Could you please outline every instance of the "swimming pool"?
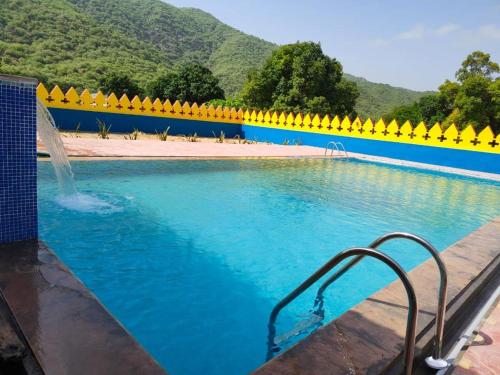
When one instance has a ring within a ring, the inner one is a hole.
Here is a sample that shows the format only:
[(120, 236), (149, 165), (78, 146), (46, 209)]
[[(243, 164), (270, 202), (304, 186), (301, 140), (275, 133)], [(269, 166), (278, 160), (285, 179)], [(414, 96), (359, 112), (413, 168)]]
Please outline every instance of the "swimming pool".
[[(364, 246), (383, 233), (399, 230), (421, 235), (441, 250), (500, 214), (500, 184), (448, 175), (350, 160), (346, 161), (322, 159), (289, 159), (285, 160), (155, 161), (81, 161), (72, 163), (79, 190), (103, 200), (107, 204), (97, 210), (68, 209), (66, 203), (56, 199), (57, 186), (50, 163), (39, 162), (39, 216), (40, 236), (156, 359), (172, 374), (246, 374), (263, 363), (266, 352), (267, 321), (273, 305), (337, 252), (351, 246)], [(366, 259), (327, 291), (325, 307), (327, 321), (340, 314), (395, 278), (388, 268)], [(311, 289), (280, 314), (278, 332), (284, 332), (306, 317), (312, 306), (315, 289)], [(427, 259), (427, 253), (404, 242), (395, 242), (384, 248), (408, 270)]]

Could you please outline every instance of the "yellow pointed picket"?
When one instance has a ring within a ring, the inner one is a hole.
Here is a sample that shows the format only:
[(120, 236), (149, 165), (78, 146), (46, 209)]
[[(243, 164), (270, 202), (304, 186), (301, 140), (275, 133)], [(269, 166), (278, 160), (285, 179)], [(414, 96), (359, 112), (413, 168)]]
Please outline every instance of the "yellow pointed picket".
[(290, 112), (287, 117), (286, 120), (286, 125), (289, 127), (294, 127), (295, 124), (294, 123), (295, 117), (293, 113), (294, 112)]
[(238, 119), (236, 118), (238, 115), (238, 111), (237, 113), (236, 108), (232, 107), (231, 108), (229, 111), (229, 117), (232, 122), (238, 122)]
[(272, 126), (276, 126), (278, 125), (279, 117), (277, 112), (275, 111), (274, 111), (271, 117), (271, 124)]
[(397, 137), (398, 138), (395, 134), (399, 132), (399, 127), (396, 120), (394, 119), (387, 125), (386, 130), (385, 139), (389, 141), (397, 141)]
[(257, 119), (257, 112), (254, 110), (252, 110), (250, 117), (250, 121), (255, 124)]
[(191, 117), (192, 115), (191, 107), (188, 101), (185, 101), (182, 105), (182, 109), (180, 114), (185, 117)]
[(220, 120), (223, 116), (223, 111), (221, 106), (217, 106), (215, 109), (215, 113), (214, 118)]
[(429, 145), (436, 146), (440, 146), (442, 142), (441, 139), (443, 139), (443, 134), (442, 129), (439, 123), (435, 123), (431, 128), (428, 133), (429, 138), (427, 140), (426, 144)]
[(51, 106), (55, 107), (64, 108), (65, 104), (64, 102), (65, 100), (64, 94), (58, 85), (55, 85), (51, 91), (48, 99), (47, 99), (50, 103)]
[(92, 106), (95, 111), (101, 111), (106, 108), (104, 106), (104, 105), (106, 102), (106, 98), (102, 92), (100, 91), (98, 91), (94, 96), (92, 100)]
[(271, 123), (271, 113), (268, 111), (267, 110), (264, 116), (264, 121), (266, 125), (270, 125)]
[(251, 119), (251, 115), (248, 109), (247, 109), (244, 114), (244, 118), (245, 122), (249, 122)]
[(90, 110), (93, 108), (92, 105), (93, 102), (92, 97), (88, 89), (84, 89), (81, 93), (80, 96), (80, 105), (82, 109), (86, 110)]
[(211, 103), (208, 107), (207, 112), (207, 118), (210, 120), (214, 120), (216, 116), (216, 112), (215, 108)]
[(203, 103), (199, 108), (199, 112), (198, 116), (200, 120), (208, 120), (208, 109), (205, 103)]
[(182, 107), (179, 101), (180, 100), (176, 100), (171, 104), (171, 108), (170, 112), (173, 117), (179, 117), (182, 110)]
[(143, 110), (141, 110), (142, 106), (142, 102), (140, 98), (136, 95), (132, 98), (131, 103), (131, 105), (130, 112), (134, 114), (142, 114), (143, 112)]
[(285, 112), (281, 112), (279, 116), (279, 119), (278, 124), (281, 126), (286, 126), (286, 114)]
[(153, 107), (153, 105), (150, 98), (146, 96), (142, 102), (142, 106), (139, 108), (142, 113), (148, 115), (154, 114), (154, 111), (152, 111)]
[(298, 113), (294, 120), (294, 127), (300, 128), (304, 126), (303, 121), (303, 117), (301, 113)]
[(358, 116), (352, 123), (351, 126), (352, 130), (350, 133), (351, 136), (358, 137), (361, 135), (362, 131), (362, 123)]
[(452, 148), (458, 145), (462, 142), (462, 140), (459, 136), (459, 132), (455, 125), (456, 124), (452, 124), (444, 131), (442, 140), (441, 145), (445, 147), (450, 147)]
[(173, 103), (172, 107), (173, 115), (176, 117), (182, 117), (183, 111), (182, 106), (179, 100), (177, 100)]
[(494, 151), (494, 147), (492, 147), (492, 144), (495, 139), (494, 133), (493, 132), (490, 127), (491, 126), (487, 126), (477, 135), (477, 139), (479, 142), (476, 146), (478, 150), (483, 151), (490, 152)]
[(399, 130), (401, 134), (400, 135), (398, 140), (402, 142), (411, 142), (412, 138), (415, 136), (413, 132), (413, 129), (411, 124), (408, 120), (403, 123)]
[(231, 109), (228, 107), (224, 107), (223, 112), (223, 117), (226, 121), (230, 121), (231, 119)]
[(312, 120), (310, 114), (306, 114), (303, 118), (302, 123), (302, 127), (306, 129), (309, 129), (312, 122)]
[(414, 129), (413, 134), (414, 132), (415, 137), (414, 139), (416, 143), (424, 144), (426, 143), (426, 139), (428, 136), (428, 130), (424, 122), (420, 122)]
[(191, 107), (191, 109), (192, 117), (198, 119), (200, 114), (200, 110), (198, 105), (195, 101)]
[(160, 99), (158, 98), (156, 98), (153, 103), (151, 110), (151, 112), (158, 116), (161, 116), (163, 112), (163, 105)]
[(72, 109), (80, 109), (80, 104), (79, 106), (80, 101), (80, 97), (79, 97), (78, 93), (74, 87), (70, 87), (67, 91), (65, 95), (65, 108)]
[(163, 105), (163, 114), (169, 116), (173, 115), (174, 113), (173, 107), (169, 99), (166, 99)]
[(465, 148), (471, 149), (475, 149), (475, 144), (477, 141), (476, 137), (477, 137), (476, 133), (472, 125), (469, 125), (461, 131), (460, 136), (463, 140), (463, 144)]
[(259, 111), (257, 115), (257, 116), (256, 120), (258, 124), (263, 124), (264, 120), (264, 115), (262, 111)]
[(125, 113), (130, 113), (133, 108), (131, 105), (131, 103), (127, 95), (125, 94), (123, 94), (119, 100), (119, 104), (118, 109), (119, 107), (120, 112)]
[(108, 111), (117, 112), (120, 110), (117, 108), (119, 104), (119, 101), (114, 93), (111, 93), (106, 99), (106, 101), (104, 105)]
[(237, 119), (240, 121), (242, 121), (244, 117), (244, 112), (242, 108), (240, 108), (239, 110), (238, 108), (237, 115)]
[(320, 132), (325, 133), (330, 133), (332, 128), (331, 125), (331, 120), (329, 115), (327, 113), (322, 119), (320, 125), (317, 126)]
[(318, 128), (321, 124), (321, 119), (319, 115), (317, 114), (316, 113), (312, 119), (311, 124), (308, 125), (308, 128), (312, 130), (313, 129), (318, 129)]
[(49, 96), (48, 90), (46, 88), (42, 83), (39, 83), (37, 87), (36, 93), (38, 98), (41, 100), (44, 105), (49, 106), (50, 106), (50, 102), (47, 100)]
[(370, 138), (373, 136), (374, 132), (374, 125), (372, 120), (370, 119), (372, 118), (368, 118), (363, 125), (363, 137)]
[(384, 123), (383, 119), (379, 119), (375, 124), (374, 129), (373, 138), (378, 139), (385, 139), (386, 127), (385, 123)]
[(332, 120), (330, 126), (332, 127), (331, 132), (333, 134), (339, 134), (341, 129), (341, 123), (339, 118), (336, 114)]

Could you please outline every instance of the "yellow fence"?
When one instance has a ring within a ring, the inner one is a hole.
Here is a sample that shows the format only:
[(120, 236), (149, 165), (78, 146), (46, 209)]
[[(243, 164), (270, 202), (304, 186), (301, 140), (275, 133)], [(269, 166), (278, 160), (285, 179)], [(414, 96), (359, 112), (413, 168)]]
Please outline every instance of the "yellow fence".
[(429, 128), (422, 122), (413, 127), (408, 121), (399, 126), (395, 120), (387, 124), (381, 119), (375, 122), (369, 119), (363, 122), (358, 118), (352, 121), (347, 117), (341, 119), (337, 116), (332, 118), (328, 115), (322, 117), (316, 114), (299, 114), (226, 108), (194, 104), (164, 101), (157, 99), (153, 101), (147, 97), (142, 100), (136, 95), (131, 101), (125, 94), (119, 100), (115, 94), (105, 95), (100, 92), (93, 95), (87, 90), (83, 90), (80, 94), (72, 87), (65, 94), (57, 85), (49, 92), (41, 83), (37, 89), (37, 96), (47, 107), (121, 114), (153, 116), (160, 117), (239, 124), (328, 135), (333, 135), (421, 145), (500, 154), (500, 134), (495, 137), (489, 125), (477, 133), (471, 125), (460, 131), (454, 124), (443, 130), (438, 122)]

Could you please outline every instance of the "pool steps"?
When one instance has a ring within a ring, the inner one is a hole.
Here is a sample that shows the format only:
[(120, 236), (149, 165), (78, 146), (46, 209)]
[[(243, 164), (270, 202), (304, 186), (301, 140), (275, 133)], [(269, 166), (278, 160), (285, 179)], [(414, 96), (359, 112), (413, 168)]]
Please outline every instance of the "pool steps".
[(436, 315), (436, 329), (434, 339), (434, 348), (433, 355), (425, 358), (427, 366), (438, 371), (448, 367), (448, 362), (442, 358), (442, 351), (444, 327), (444, 322), (446, 311), (447, 281), (447, 269), (436, 248), (424, 239), (412, 234), (400, 232), (393, 232), (382, 236), (371, 243), (368, 248), (355, 248), (345, 250), (334, 257), (307, 279), (302, 284), (283, 299), (275, 306), (271, 313), (268, 325), (269, 332), (268, 337), (268, 343), (267, 360), (272, 359), (275, 354), (280, 351), (275, 339), (276, 333), (275, 322), (281, 310), (342, 261), (350, 257), (355, 256), (339, 270), (322, 283), (317, 293), (314, 305), (315, 310), (313, 314), (323, 319), (324, 315), (323, 305), (324, 301), (323, 293), (329, 286), (366, 256), (373, 257), (387, 264), (397, 273), (407, 292), (409, 304), (406, 329), (404, 358), (405, 360), (404, 371), (405, 375), (412, 375), (415, 348), (416, 324), (418, 309), (414, 289), (406, 273), (397, 262), (377, 249), (381, 244), (394, 239), (407, 239), (420, 245), (430, 253), (438, 266), (440, 277), (440, 283), (438, 295), (438, 307)]

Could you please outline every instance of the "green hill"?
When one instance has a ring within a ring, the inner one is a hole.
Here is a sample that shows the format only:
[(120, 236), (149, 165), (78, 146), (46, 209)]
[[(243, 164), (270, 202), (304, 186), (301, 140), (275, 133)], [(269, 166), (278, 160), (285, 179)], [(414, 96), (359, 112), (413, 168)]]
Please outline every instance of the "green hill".
[(356, 109), (359, 115), (365, 118), (369, 117), (378, 119), (383, 115), (389, 113), (394, 107), (415, 102), (421, 97), (431, 93), (430, 91), (424, 92), (420, 92), (393, 86), (387, 84), (371, 82), (363, 78), (353, 76), (348, 74), (344, 74), (345, 78), (357, 83), (360, 95), (356, 103)]
[[(243, 33), (221, 22), (211, 15), (198, 9), (175, 7), (158, 0), (3, 0), (0, 9), (0, 72), (33, 76), (50, 85), (59, 84), (64, 88), (71, 85), (81, 88), (96, 89), (99, 77), (107, 71), (116, 70), (129, 74), (143, 86), (161, 73), (172, 69), (179, 64), (195, 61), (207, 65), (219, 79), (227, 95), (233, 96), (239, 92), (250, 69), (260, 66), (277, 45)], [(357, 107), (359, 115), (377, 117), (396, 106), (411, 102), (419, 98), (422, 93), (367, 81), (361, 78), (346, 75), (347, 78), (357, 81), (361, 92)]]

